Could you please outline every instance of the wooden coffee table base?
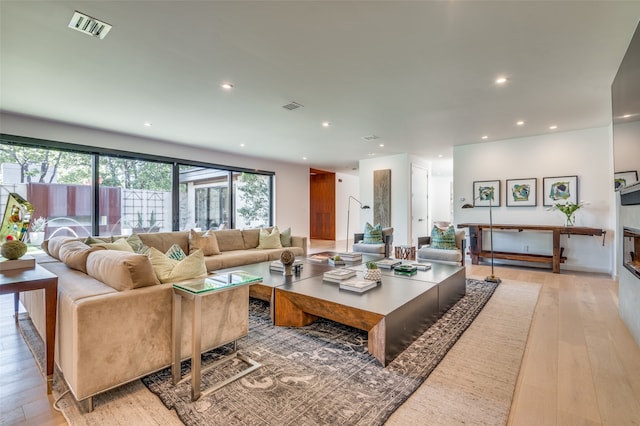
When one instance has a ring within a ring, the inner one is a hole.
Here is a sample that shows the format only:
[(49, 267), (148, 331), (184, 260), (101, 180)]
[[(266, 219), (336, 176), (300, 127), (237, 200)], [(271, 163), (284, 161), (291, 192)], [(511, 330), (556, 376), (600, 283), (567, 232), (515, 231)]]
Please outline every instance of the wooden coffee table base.
[(387, 315), (383, 315), (325, 300), (284, 290), (279, 288), (275, 288), (275, 325), (298, 327), (308, 325), (320, 317), (366, 331), (368, 335), (368, 350), (384, 367), (390, 362), (430, 326), (435, 322), (438, 316), (438, 295), (437, 286), (411, 301), (401, 308)]

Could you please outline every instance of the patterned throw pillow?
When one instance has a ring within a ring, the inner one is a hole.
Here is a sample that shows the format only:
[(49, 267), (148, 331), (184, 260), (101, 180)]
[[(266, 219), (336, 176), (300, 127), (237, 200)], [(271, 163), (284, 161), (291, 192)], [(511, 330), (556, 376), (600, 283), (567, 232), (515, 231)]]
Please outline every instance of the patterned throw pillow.
[(167, 257), (174, 260), (179, 261), (186, 258), (187, 256), (182, 249), (179, 244), (173, 244), (165, 254)]
[(431, 237), (431, 248), (438, 249), (442, 249), (453, 250), (457, 249), (456, 242), (455, 234), (455, 230), (453, 226), (450, 226), (444, 231), (436, 226), (434, 226), (432, 230)]
[(379, 244), (384, 242), (382, 236), (382, 229), (381, 224), (377, 224), (374, 226), (367, 222), (365, 225), (363, 240), (363, 243), (368, 244)]

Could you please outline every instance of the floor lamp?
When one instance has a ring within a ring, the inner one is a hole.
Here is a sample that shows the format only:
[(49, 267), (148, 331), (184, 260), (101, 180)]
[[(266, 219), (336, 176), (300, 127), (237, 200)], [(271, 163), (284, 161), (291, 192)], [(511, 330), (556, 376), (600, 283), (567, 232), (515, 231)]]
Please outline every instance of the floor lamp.
[(360, 207), (360, 209), (370, 209), (370, 205), (364, 205), (358, 200), (354, 197), (349, 195), (348, 204), (347, 229), (346, 248), (345, 252), (349, 253), (349, 236), (350, 208), (350, 204), (352, 199), (356, 202), (357, 202)]
[[(491, 262), (491, 276), (486, 277), (484, 281), (488, 282), (497, 283), (501, 283), (501, 279), (495, 276), (494, 271), (494, 260), (493, 239), (492, 216), (492, 207), (493, 193), (488, 197), (489, 201), (489, 212), (490, 224), (490, 240)], [(464, 209), (469, 208), (474, 208), (474, 206), (470, 204), (465, 204), (461, 207)]]

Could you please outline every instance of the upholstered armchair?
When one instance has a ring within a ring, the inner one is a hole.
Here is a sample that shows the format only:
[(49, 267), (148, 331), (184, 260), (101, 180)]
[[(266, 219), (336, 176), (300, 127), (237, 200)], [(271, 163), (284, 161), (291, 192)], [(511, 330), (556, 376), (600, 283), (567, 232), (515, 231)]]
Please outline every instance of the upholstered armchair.
[(459, 230), (455, 232), (456, 249), (445, 249), (435, 248), (431, 246), (431, 237), (418, 237), (418, 248), (416, 258), (418, 262), (427, 262), (440, 263), (464, 266), (466, 245), (465, 232), (464, 230)]
[(372, 254), (383, 254), (386, 259), (390, 256), (393, 239), (393, 226), (388, 228), (383, 228), (382, 231), (383, 243), (370, 244), (363, 242), (364, 238), (364, 233), (358, 233), (354, 234), (354, 243), (352, 247), (353, 252)]

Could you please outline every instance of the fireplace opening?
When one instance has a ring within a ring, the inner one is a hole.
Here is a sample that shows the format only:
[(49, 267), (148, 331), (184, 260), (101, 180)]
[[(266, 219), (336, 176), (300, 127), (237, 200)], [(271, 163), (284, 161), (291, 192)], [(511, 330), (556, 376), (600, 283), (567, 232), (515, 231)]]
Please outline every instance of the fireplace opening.
[(623, 227), (623, 263), (626, 268), (633, 273), (636, 277), (640, 278), (640, 230), (627, 227)]

